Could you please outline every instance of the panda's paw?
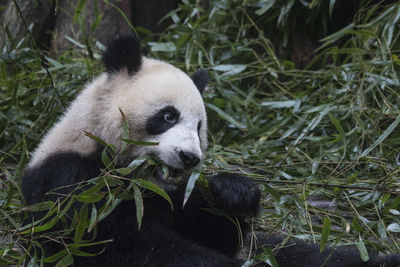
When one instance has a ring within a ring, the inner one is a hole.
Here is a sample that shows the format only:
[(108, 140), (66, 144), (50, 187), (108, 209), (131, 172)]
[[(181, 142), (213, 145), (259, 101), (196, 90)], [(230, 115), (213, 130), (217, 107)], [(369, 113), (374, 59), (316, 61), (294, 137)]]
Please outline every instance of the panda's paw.
[(247, 177), (237, 174), (231, 174), (225, 173), (207, 179), (208, 181), (210, 190), (214, 198), (215, 204), (232, 215), (246, 215), (244, 216), (252, 215), (256, 216), (259, 209), (260, 197), (260, 192), (256, 185)]

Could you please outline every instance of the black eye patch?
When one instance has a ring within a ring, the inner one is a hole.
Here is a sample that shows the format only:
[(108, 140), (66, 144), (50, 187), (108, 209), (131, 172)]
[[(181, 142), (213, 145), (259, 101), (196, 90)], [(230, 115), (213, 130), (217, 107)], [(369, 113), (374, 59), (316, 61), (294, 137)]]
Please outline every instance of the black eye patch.
[(165, 132), (171, 128), (178, 122), (180, 114), (180, 112), (172, 106), (166, 106), (148, 119), (145, 127), (146, 131), (150, 134), (156, 135), (161, 134)]

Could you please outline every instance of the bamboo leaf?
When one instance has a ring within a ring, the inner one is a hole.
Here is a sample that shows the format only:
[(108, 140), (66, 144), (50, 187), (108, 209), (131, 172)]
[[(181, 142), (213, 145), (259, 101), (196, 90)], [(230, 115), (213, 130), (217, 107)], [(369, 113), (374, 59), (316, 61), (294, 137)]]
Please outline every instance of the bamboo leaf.
[(262, 7), (259, 9), (255, 11), (255, 15), (256, 14), (259, 16), (263, 15), (265, 13), (274, 5), (275, 1), (276, 0), (268, 0), (264, 2), (262, 2)]
[(127, 143), (140, 146), (155, 146), (159, 144), (159, 142), (152, 142), (138, 141), (122, 138), (121, 140)]
[(167, 200), (171, 207), (172, 209), (173, 207), (173, 205), (171, 200), (169, 196), (164, 190), (152, 183), (146, 180), (140, 179), (136, 179), (131, 182), (138, 184), (136, 185), (138, 185), (143, 188), (151, 191), (157, 194), (166, 200)]
[(245, 70), (247, 66), (245, 65), (238, 64), (236, 65), (218, 65), (212, 68), (214, 70), (224, 72), (222, 76), (230, 76), (238, 74)]
[(66, 255), (68, 254), (66, 253), (68, 253), (66, 249), (64, 249), (60, 251), (48, 257), (47, 257), (42, 261), (45, 263), (52, 263), (60, 259)]
[(219, 116), (229, 122), (235, 126), (240, 129), (243, 129), (247, 127), (243, 124), (238, 122), (232, 117), (223, 111), (219, 108), (209, 103), (206, 103), (205, 106), (216, 112)]
[(359, 240), (360, 241), (356, 242), (356, 246), (360, 254), (361, 258), (364, 262), (366, 262), (370, 259), (369, 258), (368, 252), (364, 243), (361, 237), (362, 236), (359, 236)]
[(91, 231), (97, 222), (97, 210), (96, 205), (92, 205), (92, 209), (89, 223), (87, 232), (91, 232)]
[(142, 155), (144, 156), (141, 156), (133, 160), (128, 166), (128, 168), (133, 169), (135, 169), (148, 160), (150, 158), (146, 155)]
[(190, 196), (192, 192), (196, 182), (199, 178), (201, 174), (203, 168), (202, 164), (198, 164), (200, 165), (193, 170), (191, 175), (188, 180), (186, 187), (184, 196), (183, 205), (182, 207), (184, 207)]
[(143, 203), (142, 195), (138, 187), (133, 183), (132, 184), (134, 191), (134, 196), (136, 208), (136, 212), (138, 225), (138, 230), (140, 230), (141, 225), (142, 221), (144, 208)]
[(69, 255), (67, 255), (58, 262), (55, 266), (56, 267), (64, 267), (69, 266), (73, 264), (73, 257), (70, 253)]
[(94, 203), (98, 202), (103, 198), (105, 194), (102, 192), (96, 192), (98, 193), (81, 194), (75, 198), (80, 202), (85, 203)]
[(391, 232), (400, 233), (400, 224), (396, 223), (391, 223), (391, 224), (387, 226), (387, 230)]
[(332, 15), (333, 11), (336, 1), (337, 0), (330, 0), (329, 3), (329, 17), (332, 18)]
[(285, 108), (290, 108), (296, 106), (298, 102), (298, 100), (291, 100), (289, 101), (272, 101), (262, 102), (261, 105), (262, 106), (270, 108), (274, 108), (278, 109)]
[(88, 225), (88, 205), (86, 204), (80, 209), (78, 223), (76, 228), (75, 231), (74, 243), (80, 243), (87, 227)]
[(123, 125), (123, 133), (122, 140), (124, 141), (121, 148), (122, 151), (125, 150), (126, 146), (127, 146), (127, 142), (124, 140), (128, 140), (130, 136), (129, 133), (129, 127), (127, 119), (125, 115), (121, 109), (119, 108), (120, 113), (121, 113)]
[(329, 238), (329, 236), (331, 228), (331, 223), (329, 217), (325, 217), (324, 220), (321, 236), (320, 243), (320, 252), (322, 253), (324, 249)]
[(396, 128), (400, 122), (400, 114), (395, 120), (383, 133), (375, 142), (360, 155), (360, 158), (367, 156), (372, 150), (383, 142)]

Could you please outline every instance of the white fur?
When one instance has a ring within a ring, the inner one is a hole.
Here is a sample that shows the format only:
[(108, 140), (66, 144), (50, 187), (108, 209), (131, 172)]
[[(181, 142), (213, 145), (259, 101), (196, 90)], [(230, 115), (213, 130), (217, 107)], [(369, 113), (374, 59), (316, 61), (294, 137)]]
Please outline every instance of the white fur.
[[(159, 146), (131, 146), (122, 153), (119, 158), (120, 163), (126, 163), (143, 154), (150, 153), (157, 156), (168, 165), (175, 168), (183, 168), (178, 153), (182, 150), (193, 153), (200, 158), (204, 158), (207, 144), (206, 114), (202, 97), (190, 77), (178, 69), (167, 63), (160, 61), (143, 57), (143, 63), (139, 72), (132, 76), (125, 71), (112, 74), (103, 74), (97, 78), (84, 89), (61, 118), (59, 122), (49, 131), (33, 154), (28, 167), (38, 166), (49, 155), (59, 152), (77, 152), (85, 156), (95, 153), (98, 146), (95, 141), (85, 135), (85, 131), (91, 133), (109, 143), (113, 144), (119, 152), (122, 144), (121, 140), (123, 129), (120, 108), (127, 117), (130, 133), (130, 139), (140, 141), (152, 141), (159, 142)], [(161, 135), (148, 135), (145, 130), (145, 121), (159, 110), (168, 105), (174, 106), (180, 113), (180, 119), (178, 124)], [(198, 136), (197, 132), (197, 124), (201, 119), (202, 125)]]

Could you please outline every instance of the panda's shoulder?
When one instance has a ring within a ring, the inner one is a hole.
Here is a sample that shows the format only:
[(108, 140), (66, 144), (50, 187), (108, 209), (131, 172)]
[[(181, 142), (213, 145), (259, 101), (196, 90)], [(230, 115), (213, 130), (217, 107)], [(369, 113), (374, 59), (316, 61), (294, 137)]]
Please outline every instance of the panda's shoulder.
[[(26, 168), (23, 177), (22, 190), (26, 199), (27, 204), (30, 204), (58, 197), (58, 194), (71, 191), (68, 187), (68, 185), (73, 185), (87, 179), (98, 176), (102, 166), (102, 163), (93, 156), (84, 156), (75, 152), (59, 152), (50, 155), (41, 163), (35, 166)], [(54, 192), (54, 196), (47, 194), (50, 190), (60, 188), (57, 192)]]

